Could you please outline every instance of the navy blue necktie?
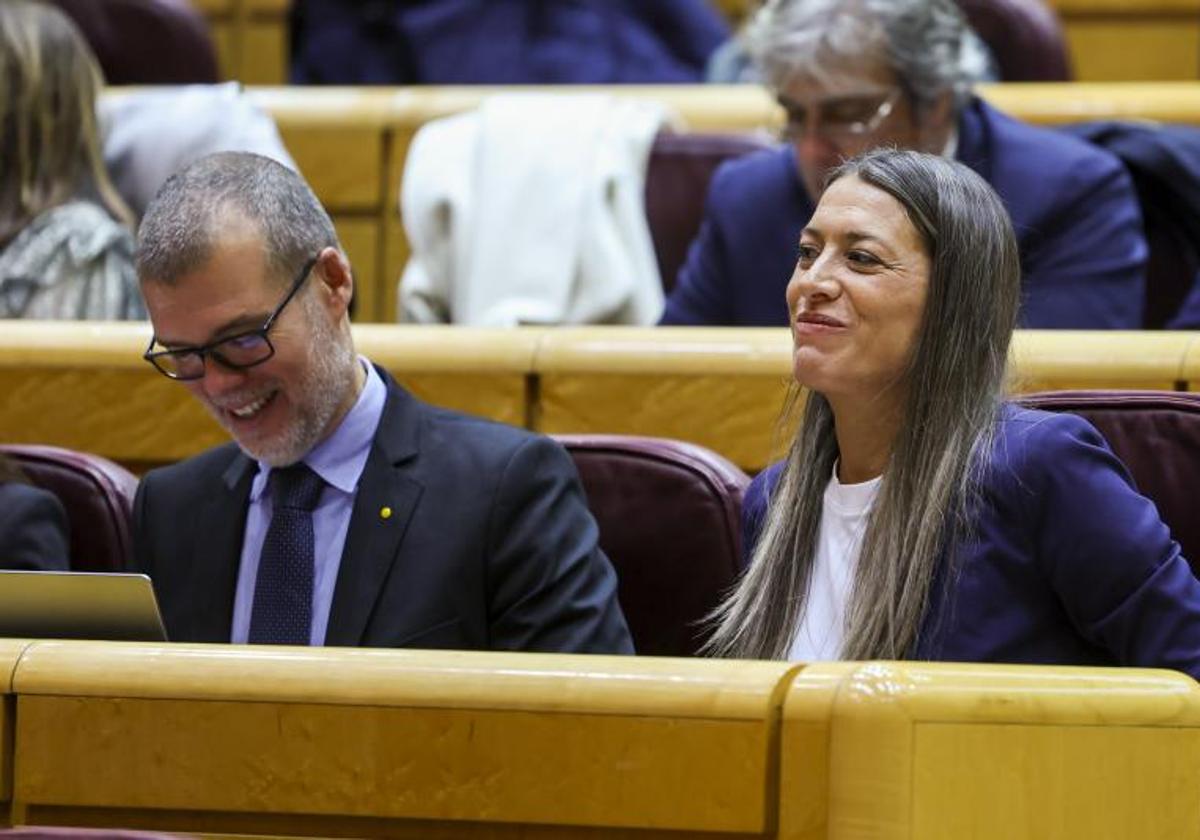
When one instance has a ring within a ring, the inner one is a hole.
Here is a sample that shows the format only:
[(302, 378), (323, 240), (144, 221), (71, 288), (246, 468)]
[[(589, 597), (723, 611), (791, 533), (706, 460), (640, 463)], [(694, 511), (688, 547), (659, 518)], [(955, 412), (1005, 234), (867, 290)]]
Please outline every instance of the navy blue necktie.
[(262, 547), (256, 581), (248, 639), (249, 643), (308, 645), (310, 641), (315, 554), (312, 512), (324, 486), (324, 481), (302, 462), (283, 468), (273, 469), (270, 478), (273, 506), (272, 518)]

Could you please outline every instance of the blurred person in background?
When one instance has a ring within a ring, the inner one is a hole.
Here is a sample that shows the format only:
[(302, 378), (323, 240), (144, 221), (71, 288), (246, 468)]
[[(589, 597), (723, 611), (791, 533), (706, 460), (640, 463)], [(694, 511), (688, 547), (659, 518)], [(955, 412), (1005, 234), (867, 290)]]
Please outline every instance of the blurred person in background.
[(875, 147), (907, 148), (955, 158), (982, 176), (998, 192), (1012, 219), (1019, 244), (1023, 277), (1020, 326), (1032, 328), (1137, 328), (1141, 327), (1147, 250), (1137, 196), (1129, 176), (1117, 157), (1063, 133), (1023, 124), (995, 110), (971, 91), (988, 64), (954, 0), (769, 0), (745, 33), (750, 52), (785, 114), (784, 145), (729, 162), (717, 171), (710, 186), (705, 218), (667, 302), (662, 323), (759, 326), (787, 324), (782, 290), (794, 262), (799, 232), (811, 215), (827, 174), (843, 160)]
[(95, 100), (104, 82), (93, 55), (71, 21), (54, 8), (25, 0), (6, 0), (0, 4), (0, 177), (0, 317), (59, 319), (135, 319), (145, 317), (133, 268), (132, 216), (112, 185), (100, 152)]
[(300, 84), (548, 84), (681, 83), (702, 81), (709, 56), (729, 35), (728, 23), (707, 0), (294, 0), (292, 82)]
[(7, 569), (40, 571), (67, 570), (69, 553), (68, 526), (66, 513), (58, 498), (51, 492), (32, 486), (25, 475), (11, 458), (0, 453), (0, 568)]

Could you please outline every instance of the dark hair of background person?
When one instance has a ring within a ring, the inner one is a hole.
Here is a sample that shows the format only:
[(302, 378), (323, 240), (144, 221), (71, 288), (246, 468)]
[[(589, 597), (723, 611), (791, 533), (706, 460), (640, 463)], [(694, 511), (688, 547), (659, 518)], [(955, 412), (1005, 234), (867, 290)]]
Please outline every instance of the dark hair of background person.
[(94, 194), (113, 217), (132, 226), (134, 219), (111, 183), (102, 158), (95, 102), (104, 82), (90, 49), (69, 19), (53, 7), (27, 0), (3, 0), (0, 4), (0, 156), (5, 174), (0, 183), (0, 246), (4, 245), (37, 216), (82, 194)]
[[(943, 556), (952, 557), (954, 546), (972, 531), (971, 510), (991, 446), (1005, 385), (1009, 344), (1016, 321), (1020, 283), (1020, 262), (1013, 228), (1003, 204), (986, 182), (964, 165), (925, 153), (880, 149), (851, 160), (832, 172), (827, 184), (850, 175), (888, 193), (902, 205), (929, 253), (931, 268), (923, 317), (907, 372), (908, 387), (903, 419), (866, 530), (846, 613), (845, 659), (905, 659), (915, 642)], [(706, 650), (712, 655), (745, 658), (784, 658), (802, 612), (814, 560), (824, 491), (838, 456), (832, 409), (823, 395), (810, 392), (745, 576), (712, 617), (715, 630)]]

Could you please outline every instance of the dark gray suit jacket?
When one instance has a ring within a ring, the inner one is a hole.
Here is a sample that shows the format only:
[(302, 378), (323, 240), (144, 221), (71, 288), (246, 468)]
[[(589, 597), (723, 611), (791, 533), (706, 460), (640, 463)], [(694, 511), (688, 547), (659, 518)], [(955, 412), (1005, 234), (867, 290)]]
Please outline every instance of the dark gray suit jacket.
[[(597, 546), (597, 532), (571, 459), (555, 442), (519, 429), (428, 406), (407, 393), (380, 370), (389, 389), (384, 411), (358, 488), (332, 602), (326, 645), (630, 653), (633, 645), (616, 599), (615, 571)], [(144, 476), (135, 501), (136, 565), (152, 578), (170, 640), (228, 643), (242, 542), (255, 463), (231, 443)], [(390, 518), (380, 516), (384, 506), (392, 509)]]
[(68, 525), (66, 513), (57, 496), (46, 490), (18, 482), (0, 482), (0, 569), (47, 571), (64, 571), (68, 569)]

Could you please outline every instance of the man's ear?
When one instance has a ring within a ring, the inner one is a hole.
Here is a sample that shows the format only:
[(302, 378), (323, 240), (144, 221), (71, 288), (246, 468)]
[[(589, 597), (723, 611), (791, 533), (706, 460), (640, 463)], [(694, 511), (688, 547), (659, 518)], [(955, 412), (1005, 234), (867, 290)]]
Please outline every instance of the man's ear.
[(348, 311), (353, 298), (354, 286), (352, 270), (348, 260), (342, 252), (332, 247), (325, 247), (318, 256), (316, 265), (317, 276), (322, 284), (324, 294), (323, 298), (344, 312)]

